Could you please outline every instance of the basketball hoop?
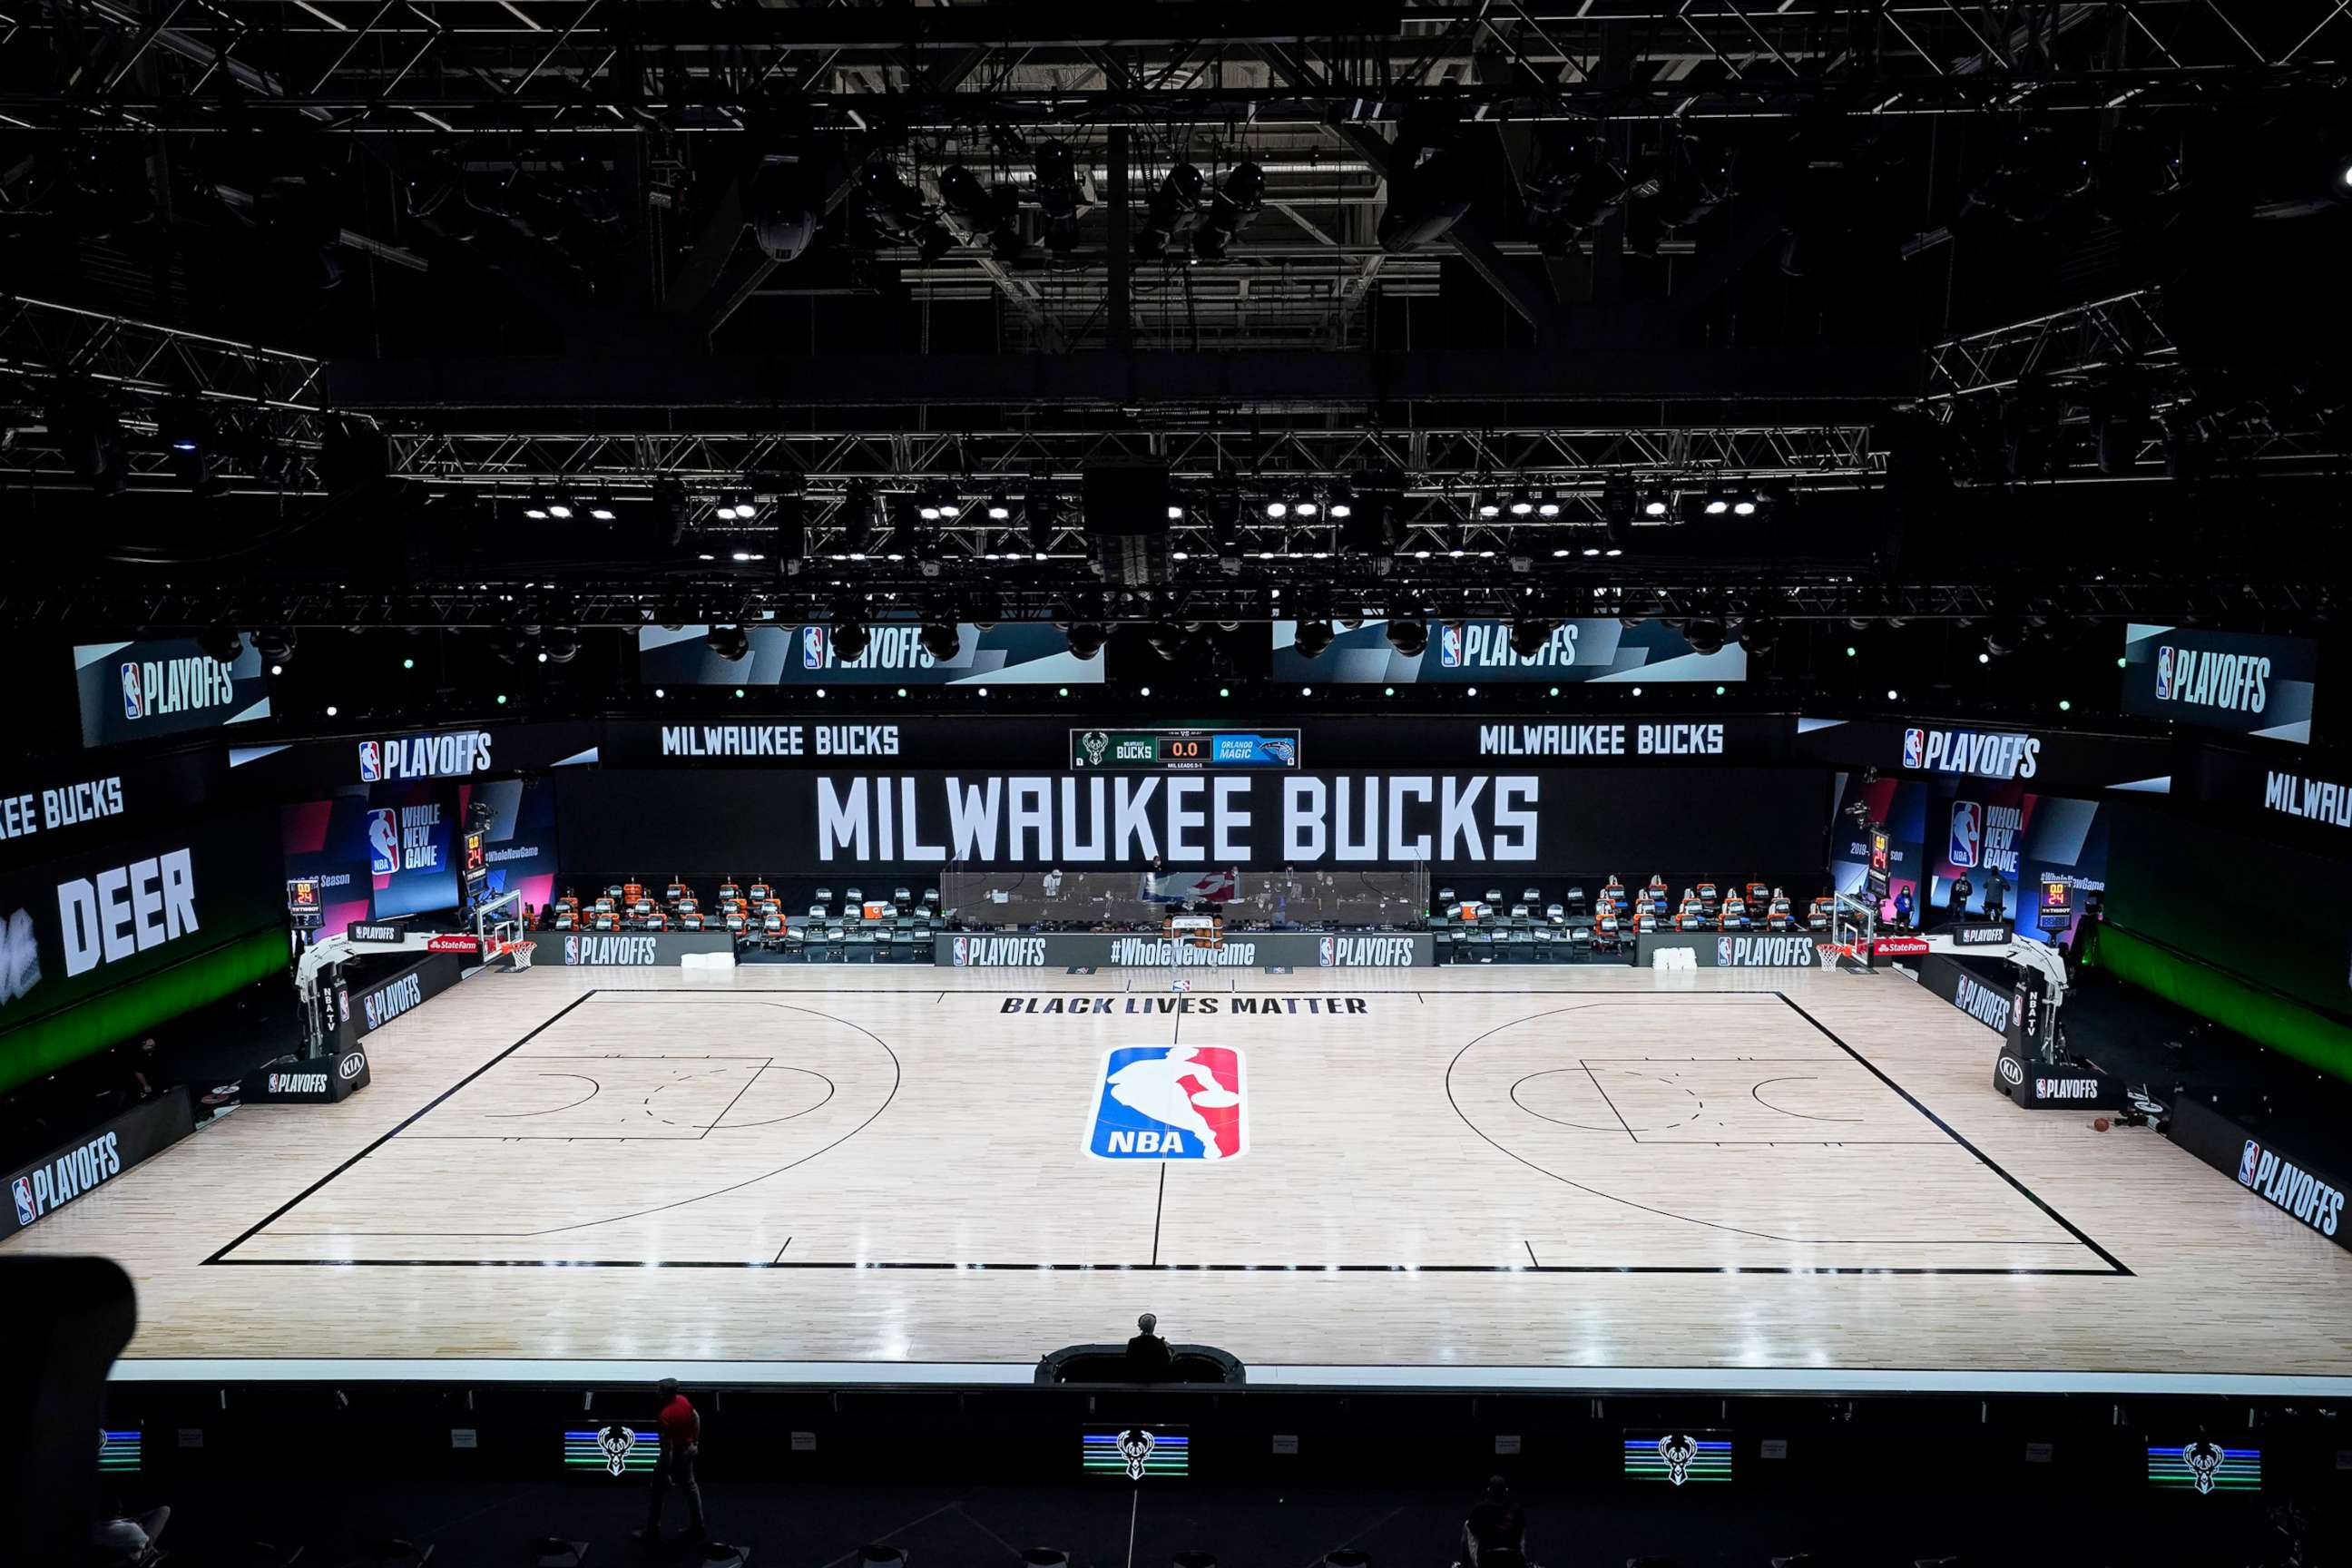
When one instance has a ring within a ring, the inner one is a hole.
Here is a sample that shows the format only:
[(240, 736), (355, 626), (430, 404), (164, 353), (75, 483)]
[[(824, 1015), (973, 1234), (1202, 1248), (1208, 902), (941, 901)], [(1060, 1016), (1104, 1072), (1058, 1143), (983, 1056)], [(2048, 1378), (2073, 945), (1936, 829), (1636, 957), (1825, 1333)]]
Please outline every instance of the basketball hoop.
[(536, 942), (529, 941), (505, 942), (499, 950), (502, 955), (508, 958), (512, 971), (519, 972), (530, 969), (535, 951)]

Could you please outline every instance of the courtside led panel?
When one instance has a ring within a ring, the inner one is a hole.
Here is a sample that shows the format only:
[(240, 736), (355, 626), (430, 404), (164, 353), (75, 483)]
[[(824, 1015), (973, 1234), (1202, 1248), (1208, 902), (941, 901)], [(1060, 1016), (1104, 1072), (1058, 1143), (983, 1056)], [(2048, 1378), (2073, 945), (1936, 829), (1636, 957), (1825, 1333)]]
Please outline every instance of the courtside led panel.
[(1136, 1480), (1150, 1479), (1182, 1479), (1190, 1475), (1191, 1453), (1188, 1436), (1164, 1428), (1131, 1426), (1115, 1430), (1089, 1431), (1082, 1437), (1082, 1468), (1087, 1475), (1122, 1478)]
[(613, 1477), (648, 1475), (656, 1466), (660, 1442), (656, 1432), (614, 1424), (593, 1429), (579, 1430), (564, 1430), (562, 1468), (567, 1474), (596, 1473)]
[(2262, 1458), (2259, 1449), (2230, 1447), (2202, 1439), (2184, 1445), (2150, 1446), (2147, 1450), (2148, 1482), (2154, 1489), (2210, 1494), (2227, 1492), (2255, 1492), (2261, 1489)]
[(1733, 1479), (1732, 1442), (1718, 1433), (1701, 1431), (1628, 1433), (1622, 1443), (1623, 1474), (1631, 1480), (1664, 1482), (1678, 1487), (1687, 1483), (1728, 1482)]
[(98, 1468), (101, 1474), (137, 1474), (142, 1468), (142, 1434), (136, 1430), (104, 1430), (101, 1435)]

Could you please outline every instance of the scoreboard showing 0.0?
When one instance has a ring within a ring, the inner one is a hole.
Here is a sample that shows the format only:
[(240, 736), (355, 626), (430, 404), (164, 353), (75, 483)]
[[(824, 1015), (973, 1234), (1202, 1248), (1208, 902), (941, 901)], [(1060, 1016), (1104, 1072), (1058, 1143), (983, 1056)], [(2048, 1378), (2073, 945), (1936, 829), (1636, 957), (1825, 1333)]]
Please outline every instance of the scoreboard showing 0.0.
[(1075, 770), (1103, 769), (1196, 771), (1232, 769), (1295, 770), (1300, 766), (1300, 732), (1296, 728), (1261, 731), (1168, 729), (1124, 731), (1071, 730), (1071, 767)]

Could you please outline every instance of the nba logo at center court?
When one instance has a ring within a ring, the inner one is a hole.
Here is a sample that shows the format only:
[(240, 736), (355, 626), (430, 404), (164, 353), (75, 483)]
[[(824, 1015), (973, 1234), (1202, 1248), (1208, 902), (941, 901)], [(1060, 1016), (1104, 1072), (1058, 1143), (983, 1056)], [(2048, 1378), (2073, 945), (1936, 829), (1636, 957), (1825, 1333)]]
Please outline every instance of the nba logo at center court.
[(1952, 806), (1948, 861), (1956, 868), (1974, 867), (1979, 864), (1982, 837), (1982, 805), (1978, 802), (1956, 801)]
[(372, 809), (367, 814), (367, 837), (373, 874), (382, 876), (394, 875), (399, 869), (397, 813), (394, 808)]
[(1245, 1152), (1247, 1139), (1241, 1053), (1233, 1047), (1171, 1045), (1114, 1048), (1107, 1053), (1097, 1089), (1087, 1147), (1088, 1154), (1105, 1160), (1231, 1160)]
[(825, 627), (809, 624), (802, 628), (802, 657), (803, 668), (814, 670), (823, 669), (825, 666), (826, 637)]
[(358, 754), (361, 782), (378, 782), (382, 776), (381, 750), (379, 742), (374, 741), (358, 742)]
[(135, 662), (123, 662), (119, 668), (126, 719), (136, 720), (144, 715), (139, 668)]
[(1448, 623), (1442, 626), (1440, 634), (1440, 647), (1441, 663), (1444, 668), (1457, 668), (1461, 665), (1463, 649), (1463, 632), (1460, 624)]
[(2160, 645), (2157, 651), (2157, 667), (2155, 696), (2158, 700), (2168, 700), (2172, 694), (2174, 668), (2174, 648), (2168, 645)]
[(1906, 729), (1903, 743), (1903, 767), (1918, 770), (1924, 766), (1926, 742), (1925, 729), (1914, 727)]

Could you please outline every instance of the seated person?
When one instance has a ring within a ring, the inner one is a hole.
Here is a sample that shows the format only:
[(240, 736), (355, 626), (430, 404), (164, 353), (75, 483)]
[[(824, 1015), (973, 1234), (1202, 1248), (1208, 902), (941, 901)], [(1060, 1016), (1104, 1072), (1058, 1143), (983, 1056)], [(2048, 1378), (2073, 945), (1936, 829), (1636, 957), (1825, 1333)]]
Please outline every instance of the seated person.
[(1126, 1351), (1128, 1374), (1131, 1380), (1145, 1382), (1164, 1380), (1171, 1374), (1173, 1363), (1172, 1353), (1166, 1341), (1156, 1333), (1157, 1316), (1146, 1311), (1138, 1320), (1139, 1332), (1128, 1341)]
[(1517, 1554), (1525, 1552), (1526, 1515), (1514, 1500), (1504, 1477), (1491, 1477), (1482, 1498), (1472, 1507), (1465, 1523), (1465, 1546), (1468, 1568), (1475, 1568), (1489, 1552), (1505, 1551)]

